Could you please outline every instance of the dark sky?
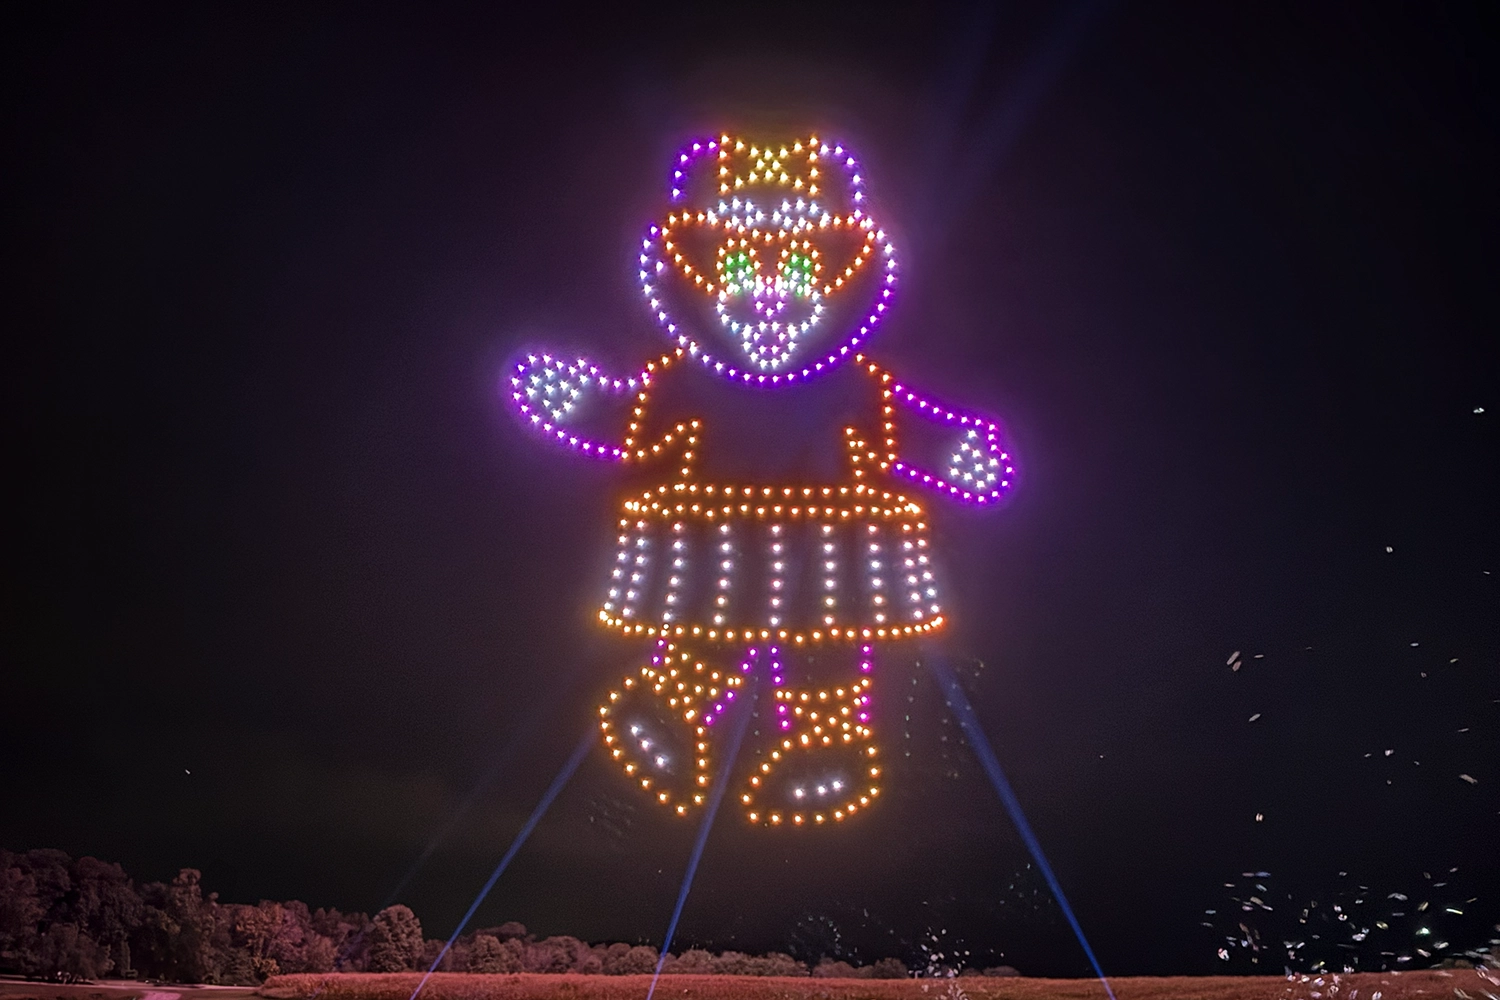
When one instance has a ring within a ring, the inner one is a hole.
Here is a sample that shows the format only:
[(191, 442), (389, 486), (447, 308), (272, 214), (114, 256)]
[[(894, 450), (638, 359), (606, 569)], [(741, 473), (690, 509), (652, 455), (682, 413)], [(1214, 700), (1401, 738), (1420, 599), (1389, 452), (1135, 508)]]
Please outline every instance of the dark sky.
[[(633, 288), (635, 241), (659, 210), (671, 152), (698, 133), (835, 134), (859, 151), (904, 258), (902, 299), (871, 352), (919, 387), (1003, 418), (1023, 463), (1024, 484), (1003, 511), (936, 511), (956, 625), (935, 650), (959, 666), (994, 746), (1108, 971), (1134, 973), (1257, 968), (1214, 953), (1241, 918), (1275, 939), (1305, 901), (1428, 892), (1454, 950), (1485, 940), (1500, 914), (1500, 493), (1495, 290), (1500, 44), (1481, 7), (1125, 5), (866, 11), (678, 5), (610, 15), (543, 5), (509, 12), (50, 5), (6, 8), (3, 37), (4, 387), (9, 514), (0, 723), (0, 845), (98, 855), (147, 880), (193, 865), (227, 899), (290, 898), (352, 910), (382, 907), (439, 830), (450, 831), (400, 892), (432, 936), (447, 935), (633, 655), (588, 622), (619, 477), (541, 447), (508, 417), (497, 389), (504, 362), (526, 344), (550, 343), (631, 365), (662, 349)], [(1085, 974), (1084, 959), (911, 651), (881, 662), (877, 727), (891, 762), (888, 800), (858, 822), (814, 834), (749, 830), (727, 809), (709, 843), (678, 939), (712, 946), (915, 959), (924, 940), (1039, 973)], [(598, 753), (588, 760), (478, 917), (594, 939), (660, 941), (694, 833), (635, 794)], [(1237, 909), (1244, 872), (1260, 872), (1275, 911)], [(1416, 925), (1396, 919), (1391, 949), (1411, 951)]]

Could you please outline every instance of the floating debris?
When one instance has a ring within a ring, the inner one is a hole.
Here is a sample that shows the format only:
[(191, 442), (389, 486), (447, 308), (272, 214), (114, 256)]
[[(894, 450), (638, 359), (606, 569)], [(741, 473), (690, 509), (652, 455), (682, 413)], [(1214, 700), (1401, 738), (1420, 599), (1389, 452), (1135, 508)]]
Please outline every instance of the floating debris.
[[(1500, 941), (1500, 937), (1481, 945), (1491, 921), (1477, 920), (1459, 892), (1448, 895), (1439, 888), (1450, 883), (1432, 881), (1432, 872), (1422, 872), (1427, 900), (1410, 908), (1407, 893), (1383, 887), (1373, 890), (1341, 870), (1340, 881), (1312, 898), (1294, 896), (1271, 885), (1270, 874), (1246, 872), (1240, 881), (1226, 884), (1233, 907), (1218, 906), (1203, 915), (1202, 922), (1216, 932), (1210, 946), (1228, 953), (1219, 958), (1244, 971), (1264, 971), (1282, 963), (1291, 982), (1300, 974), (1303, 982), (1314, 986), (1313, 977), (1329, 977), (1344, 972), (1394, 970), (1422, 963), (1481, 959)], [(1465, 951), (1462, 942), (1468, 938), (1472, 945)]]

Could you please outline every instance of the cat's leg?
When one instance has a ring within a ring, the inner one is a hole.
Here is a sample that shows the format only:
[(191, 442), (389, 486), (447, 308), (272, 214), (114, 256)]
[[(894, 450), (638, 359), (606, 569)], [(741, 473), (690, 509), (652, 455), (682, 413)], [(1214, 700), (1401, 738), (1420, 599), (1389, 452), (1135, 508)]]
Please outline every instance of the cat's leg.
[(683, 816), (705, 803), (711, 783), (719, 774), (720, 762), (715, 759), (718, 730), (724, 728), (719, 717), (743, 695), (747, 663), (719, 650), (695, 651), (674, 640), (656, 640), (644, 664), (626, 677), (599, 708), (601, 732), (606, 748), (631, 781), (660, 804)]
[(786, 669), (778, 650), (772, 649), (769, 669), (772, 691), (769, 699), (763, 697), (758, 722), (759, 737), (756, 755), (740, 795), (742, 807), (751, 823), (774, 826), (813, 826), (843, 821), (869, 807), (879, 794), (881, 769), (872, 726), (871, 696), (872, 692), (873, 646), (859, 644), (840, 653), (827, 653), (800, 671)]

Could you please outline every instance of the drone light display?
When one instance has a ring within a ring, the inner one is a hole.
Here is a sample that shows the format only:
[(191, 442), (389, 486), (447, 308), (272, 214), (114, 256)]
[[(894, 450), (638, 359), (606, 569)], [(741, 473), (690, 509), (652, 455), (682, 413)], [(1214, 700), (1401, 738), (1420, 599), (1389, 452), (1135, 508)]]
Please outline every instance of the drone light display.
[[(736, 794), (748, 822), (769, 827), (810, 827), (846, 821), (877, 801), (882, 770), (872, 724), (872, 690), (877, 651), (938, 632), (948, 624), (926, 509), (906, 489), (972, 505), (995, 505), (1013, 488), (1015, 467), (995, 420), (936, 402), (873, 361), (862, 348), (892, 307), (899, 274), (896, 248), (873, 216), (860, 163), (844, 146), (812, 137), (768, 145), (723, 135), (690, 143), (673, 162), (667, 207), (641, 240), (636, 267), (642, 296), (670, 346), (634, 374), (615, 376), (585, 358), (532, 352), (512, 365), (507, 389), (521, 421), (545, 439), (587, 457), (620, 463), (640, 482), (619, 502), (615, 552), (597, 614), (598, 622), (640, 649), (641, 663), (599, 707), (599, 728), (607, 751), (642, 791), (681, 816), (704, 804), (715, 773), (716, 723), (753, 675), (772, 686), (773, 695)], [(770, 413), (827, 389), (852, 399), (829, 427), (810, 422), (787, 441), (752, 425), (749, 446), (733, 450), (735, 472), (715, 473), (710, 460), (733, 448), (733, 435), (717, 433), (759, 407)], [(693, 400), (678, 414), (665, 401), (673, 382), (692, 378), (738, 397), (718, 411)], [(783, 452), (802, 454), (811, 443), (842, 471), (822, 478), (786, 473)], [(938, 433), (933, 447), (906, 447), (898, 430), (909, 418)], [(590, 432), (613, 408), (620, 412), (615, 432)]]

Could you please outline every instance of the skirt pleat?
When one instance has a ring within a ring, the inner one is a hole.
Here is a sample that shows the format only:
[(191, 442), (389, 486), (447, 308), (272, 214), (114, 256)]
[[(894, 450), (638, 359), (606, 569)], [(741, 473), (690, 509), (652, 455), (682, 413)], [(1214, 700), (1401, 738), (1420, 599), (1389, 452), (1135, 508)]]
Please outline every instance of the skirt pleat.
[(932, 557), (925, 514), (918, 505), (899, 496), (846, 486), (807, 490), (782, 487), (730, 487), (716, 491), (674, 484), (626, 499), (618, 524), (617, 547), (598, 617), (628, 633), (683, 634), (732, 641), (745, 637), (898, 639), (924, 634), (944, 624), (937, 573)]

